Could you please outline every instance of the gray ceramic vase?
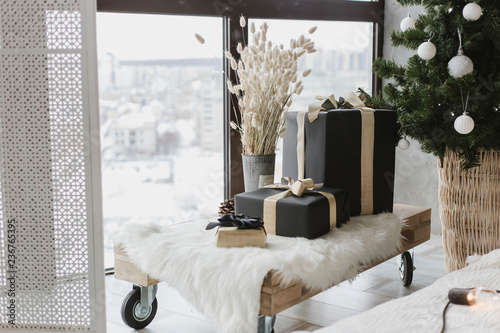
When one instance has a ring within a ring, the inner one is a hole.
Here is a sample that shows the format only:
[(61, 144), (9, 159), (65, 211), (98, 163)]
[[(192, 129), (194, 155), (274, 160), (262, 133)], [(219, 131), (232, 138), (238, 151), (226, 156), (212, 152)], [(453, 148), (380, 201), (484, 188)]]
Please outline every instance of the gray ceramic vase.
[(276, 154), (270, 155), (242, 155), (243, 169), (245, 190), (246, 192), (251, 191), (270, 184), (274, 183), (275, 155)]

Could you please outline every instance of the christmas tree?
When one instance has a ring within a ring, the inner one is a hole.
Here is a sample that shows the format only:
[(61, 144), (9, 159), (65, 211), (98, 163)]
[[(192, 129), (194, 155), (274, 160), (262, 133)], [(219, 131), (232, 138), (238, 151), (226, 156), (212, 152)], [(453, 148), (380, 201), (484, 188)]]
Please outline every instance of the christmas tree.
[(423, 5), (427, 12), (417, 17), (404, 19), (401, 23), (401, 29), (392, 32), (391, 41), (393, 46), (401, 46), (419, 52), (408, 59), (407, 65), (400, 65), (393, 61), (380, 58), (375, 60), (373, 68), (378, 76), (389, 80), (382, 94), (368, 102), (377, 106), (391, 107), (397, 111), (400, 125), (400, 134), (418, 140), (424, 152), (432, 153), (442, 159), (447, 149), (454, 151), (463, 159), (463, 169), (477, 165), (480, 149), (500, 149), (500, 1), (479, 1), (473, 2), (461, 0), (452, 1), (398, 0), (404, 6)]

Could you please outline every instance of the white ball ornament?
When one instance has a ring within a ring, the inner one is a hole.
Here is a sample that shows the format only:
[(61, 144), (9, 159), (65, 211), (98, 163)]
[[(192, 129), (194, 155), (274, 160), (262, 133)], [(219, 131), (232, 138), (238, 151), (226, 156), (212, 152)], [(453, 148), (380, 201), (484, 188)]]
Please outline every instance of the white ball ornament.
[(414, 28), (415, 26), (415, 20), (409, 16), (407, 17), (401, 21), (400, 26), (402, 32), (403, 30), (403, 32), (411, 28)]
[(459, 52), (459, 54), (451, 59), (448, 64), (448, 70), (450, 75), (455, 78), (459, 78), (465, 75), (469, 74), (473, 72), (474, 66), (472, 60), (461, 52)]
[(432, 42), (428, 41), (423, 43), (418, 47), (418, 56), (424, 60), (429, 60), (433, 58), (436, 54), (437, 51), (435, 46)]
[(466, 113), (464, 113), (464, 114), (460, 116), (455, 120), (454, 125), (455, 130), (459, 133), (465, 135), (465, 134), (469, 134), (474, 128), (474, 120)]
[(482, 13), (482, 8), (476, 3), (468, 3), (463, 9), (462, 13), (465, 19), (469, 21), (475, 21), (479, 19), (481, 17)]
[(405, 137), (400, 140), (399, 140), (398, 144), (398, 148), (402, 150), (407, 150), (410, 146), (410, 142), (405, 138), (407, 137)]

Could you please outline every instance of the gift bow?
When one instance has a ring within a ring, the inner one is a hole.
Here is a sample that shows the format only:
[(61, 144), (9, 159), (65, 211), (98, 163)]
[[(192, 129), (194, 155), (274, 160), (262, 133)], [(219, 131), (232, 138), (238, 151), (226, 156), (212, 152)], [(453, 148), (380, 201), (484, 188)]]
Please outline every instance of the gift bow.
[(327, 98), (310, 104), (308, 108), (308, 118), (310, 122), (312, 122), (318, 118), (319, 114), (320, 111), (324, 111), (332, 109), (337, 109), (338, 105), (334, 95), (334, 93)]
[(263, 228), (264, 224), (263, 220), (259, 217), (251, 217), (241, 214), (229, 213), (222, 216), (217, 220), (220, 222), (210, 222), (207, 226), (205, 230), (210, 230), (216, 227), (236, 227), (239, 229), (254, 229)]
[[(335, 98), (334, 93), (327, 98), (316, 102), (311, 103), (308, 108), (308, 118), (311, 123), (318, 118), (320, 111), (325, 111), (338, 108), (338, 104)], [(352, 108), (357, 109), (369, 111), (373, 111), (373, 109), (367, 107), (357, 94), (351, 91), (343, 98)], [(342, 101), (342, 96), (340, 98)]]
[[(276, 211), (277, 201), (288, 196), (293, 195), (300, 197), (302, 196), (303, 192), (307, 190), (312, 191), (323, 186), (323, 184), (314, 184), (314, 181), (310, 178), (298, 180), (294, 182), (292, 177), (282, 177), (282, 184), (275, 184), (266, 186), (266, 188), (285, 189), (285, 191), (279, 193), (268, 197), (264, 200), (263, 212), (264, 222), (269, 233), (276, 234)], [(336, 200), (333, 194), (319, 191), (313, 191), (326, 197), (329, 203), (329, 214), (330, 226), (335, 229), (336, 225)]]
[(322, 183), (318, 184), (314, 184), (313, 178), (302, 179), (295, 181), (290, 177), (282, 177), (282, 184), (274, 184), (266, 186), (266, 188), (271, 188), (284, 189), (289, 190), (281, 193), (286, 194), (282, 197), (288, 196), (292, 194), (296, 196), (301, 197), (305, 190), (311, 190), (322, 187), (323, 185)]

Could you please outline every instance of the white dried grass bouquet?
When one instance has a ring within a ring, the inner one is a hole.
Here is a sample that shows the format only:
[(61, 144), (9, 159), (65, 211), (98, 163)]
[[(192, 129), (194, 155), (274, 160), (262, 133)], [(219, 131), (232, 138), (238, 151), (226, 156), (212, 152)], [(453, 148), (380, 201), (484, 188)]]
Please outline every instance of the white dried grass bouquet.
[[(229, 91), (237, 97), (241, 120), (240, 124), (232, 122), (230, 126), (240, 132), (244, 155), (270, 155), (275, 153), (277, 143), (279, 138), (284, 136), (286, 130), (285, 123), (287, 110), (291, 103), (293, 94), (300, 95), (303, 89), (301, 78), (308, 76), (312, 70), (308, 69), (299, 74), (298, 61), (306, 53), (315, 53), (314, 42), (302, 35), (296, 39), (291, 39), (289, 49), (285, 49), (283, 45), (276, 45), (267, 40), (268, 23), (263, 23), (257, 32), (253, 22), (249, 26), (253, 44), (248, 46), (239, 43), (236, 50), (240, 55), (240, 61), (235, 60), (230, 52), (225, 52), (226, 57), (230, 60), (232, 69), (236, 72), (237, 82), (227, 81)], [(246, 22), (243, 15), (240, 19), (240, 26), (245, 28)], [(316, 27), (309, 29), (309, 34), (315, 33)], [(196, 34), (196, 38), (200, 41), (201, 36)]]
[[(287, 110), (291, 103), (293, 94), (300, 95), (303, 89), (302, 81), (298, 76), (307, 77), (312, 70), (308, 69), (299, 74), (298, 61), (306, 53), (315, 53), (314, 42), (302, 35), (296, 39), (291, 39), (289, 49), (285, 49), (282, 45), (275, 45), (267, 39), (268, 24), (264, 22), (256, 32), (254, 23), (250, 23), (253, 45), (243, 46), (240, 42), (236, 48), (241, 57), (238, 62), (233, 58), (230, 52), (225, 52), (226, 56), (231, 62), (231, 68), (236, 71), (237, 81), (235, 85), (228, 80), (227, 84), (229, 91), (237, 97), (241, 121), (239, 125), (233, 122), (231, 126), (240, 132), (244, 155), (269, 155), (275, 153), (277, 143), (279, 138), (284, 136), (286, 130), (285, 123)], [(246, 23), (242, 16), (239, 24), (244, 27)], [(312, 33), (317, 29), (313, 27), (308, 31)]]

